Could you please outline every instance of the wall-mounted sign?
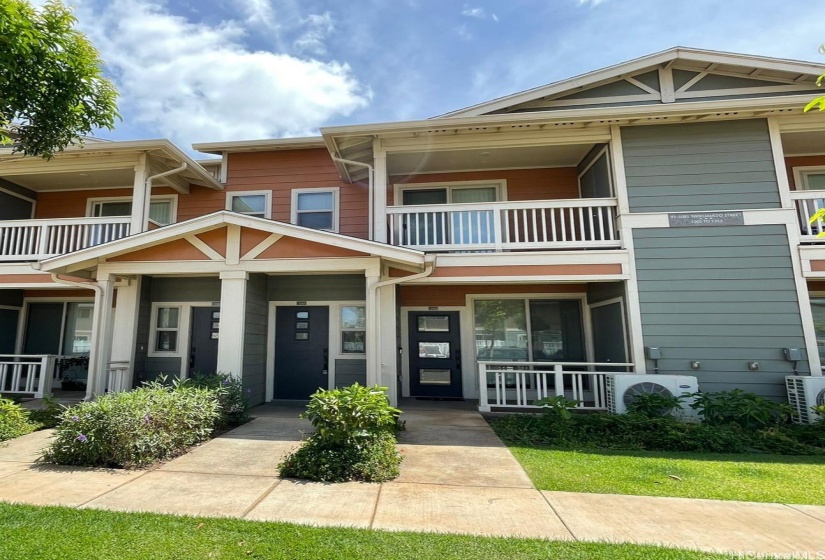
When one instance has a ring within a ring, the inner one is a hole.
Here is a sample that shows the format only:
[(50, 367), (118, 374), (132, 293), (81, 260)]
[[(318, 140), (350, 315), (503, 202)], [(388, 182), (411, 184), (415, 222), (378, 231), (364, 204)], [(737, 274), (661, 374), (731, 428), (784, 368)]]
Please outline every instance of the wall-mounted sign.
[(721, 226), (744, 225), (744, 219), (743, 212), (739, 211), (721, 211), (717, 212), (674, 213), (668, 213), (669, 227), (694, 227)]

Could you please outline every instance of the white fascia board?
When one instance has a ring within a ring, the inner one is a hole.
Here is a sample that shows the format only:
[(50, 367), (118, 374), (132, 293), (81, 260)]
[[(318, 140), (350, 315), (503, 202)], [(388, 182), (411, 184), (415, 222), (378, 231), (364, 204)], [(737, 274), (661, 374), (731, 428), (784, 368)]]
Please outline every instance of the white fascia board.
[(264, 139), (221, 142), (196, 143), (192, 145), (193, 149), (205, 153), (220, 154), (224, 152), (243, 152), (258, 151), (303, 149), (317, 147), (325, 147), (324, 140), (321, 136), (315, 136), (311, 137), (284, 138), (278, 139)]
[(501, 266), (532, 266), (555, 265), (604, 264), (620, 264), (624, 266), (629, 264), (628, 250), (620, 249), (614, 250), (572, 251), (552, 251), (521, 253), (514, 252), (506, 253), (489, 253), (477, 254), (471, 253), (438, 255), (438, 268), (455, 267)]
[(150, 247), (227, 225), (235, 225), (298, 238), (360, 252), (406, 263), (424, 266), (424, 252), (351, 237), (331, 232), (321, 231), (286, 223), (241, 215), (226, 211), (220, 211), (211, 214), (174, 224), (155, 230), (145, 232), (103, 245), (92, 247), (66, 255), (46, 259), (40, 263), (41, 270), (52, 271), (63, 269), (71, 269), (76, 270), (78, 265), (93, 264), (99, 260)]
[(594, 85), (601, 81), (616, 78), (672, 61), (682, 59), (703, 62), (709, 64), (721, 64), (756, 67), (771, 70), (809, 74), (817, 77), (821, 72), (821, 65), (808, 62), (741, 54), (681, 47), (675, 47), (670, 49), (597, 70), (547, 85), (528, 90), (441, 115), (435, 118), (477, 116), (487, 113), (566, 91)]
[(640, 120), (647, 117), (684, 116), (716, 112), (725, 113), (734, 113), (738, 111), (768, 111), (776, 109), (789, 108), (799, 109), (800, 115), (804, 106), (811, 99), (809, 94), (787, 96), (716, 100), (650, 105), (570, 109), (565, 110), (510, 114), (505, 114), (386, 123), (322, 128), (323, 133), (333, 138), (357, 134), (362, 135), (371, 134), (376, 135), (411, 134), (434, 129), (457, 130), (464, 128), (535, 124), (551, 124), (557, 122), (577, 122), (606, 121), (635, 118)]

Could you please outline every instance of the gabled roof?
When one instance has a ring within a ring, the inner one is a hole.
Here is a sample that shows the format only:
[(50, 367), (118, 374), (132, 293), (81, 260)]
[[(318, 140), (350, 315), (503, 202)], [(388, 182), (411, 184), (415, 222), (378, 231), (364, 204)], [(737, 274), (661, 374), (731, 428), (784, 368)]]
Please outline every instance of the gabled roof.
[(58, 273), (71, 272), (95, 266), (102, 260), (168, 243), (227, 226), (232, 225), (295, 238), (379, 257), (406, 265), (423, 266), (425, 254), (420, 251), (309, 228), (292, 224), (238, 214), (224, 210), (154, 230), (127, 237), (116, 241), (92, 247), (72, 253), (47, 259), (39, 263), (39, 269), (48, 272)]
[(556, 82), (482, 103), (442, 115), (434, 118), (478, 116), (503, 111), (518, 105), (549, 97), (557, 97), (567, 93), (574, 93), (591, 86), (658, 67), (667, 67), (682, 62), (699, 70), (703, 64), (708, 67), (713, 65), (746, 69), (743, 74), (759, 79), (783, 81), (812, 82), (823, 70), (823, 65), (808, 62), (682, 47), (673, 48)]

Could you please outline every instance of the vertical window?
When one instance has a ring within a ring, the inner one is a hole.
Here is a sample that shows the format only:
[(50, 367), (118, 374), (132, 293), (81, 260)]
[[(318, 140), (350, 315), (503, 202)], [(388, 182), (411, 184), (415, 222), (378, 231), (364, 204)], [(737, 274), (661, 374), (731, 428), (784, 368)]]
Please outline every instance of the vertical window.
[(179, 330), (180, 308), (176, 307), (158, 307), (157, 310), (155, 324), (155, 352), (177, 352), (178, 348), (178, 340)]
[(248, 216), (271, 219), (271, 191), (252, 191), (250, 192), (241, 192), (227, 193), (227, 210)]
[(292, 211), (292, 222), (297, 225), (321, 230), (338, 231), (338, 219), (337, 204), (338, 190), (305, 189), (305, 190), (293, 190)]
[(341, 308), (341, 318), (340, 329), (341, 327), (342, 354), (361, 354), (365, 353), (366, 327), (366, 310), (365, 306), (345, 306)]

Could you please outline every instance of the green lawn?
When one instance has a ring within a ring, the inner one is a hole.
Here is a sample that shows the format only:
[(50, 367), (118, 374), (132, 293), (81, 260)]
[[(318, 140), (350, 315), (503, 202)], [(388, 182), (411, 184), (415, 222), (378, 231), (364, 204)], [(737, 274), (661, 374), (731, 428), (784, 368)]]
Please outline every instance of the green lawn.
[(0, 504), (0, 559), (52, 560), (213, 559), (227, 560), (236, 559), (304, 559), (389, 560), (398, 558), (451, 560), (488, 558), (525, 559), (644, 559), (649, 560), (710, 558), (723, 559), (731, 556), (634, 545), (569, 542), (475, 537), (431, 534), (397, 533), (352, 529), (317, 528), (277, 523), (266, 523), (229, 519), (179, 517), (150, 514), (133, 514), (63, 508)]
[(786, 456), (762, 454), (711, 454), (667, 452), (596, 450), (574, 451), (522, 446), (509, 446), (512, 452), (525, 469), (537, 488), (545, 490), (714, 499), (825, 505), (825, 486), (821, 482), (825, 477), (825, 457)]

